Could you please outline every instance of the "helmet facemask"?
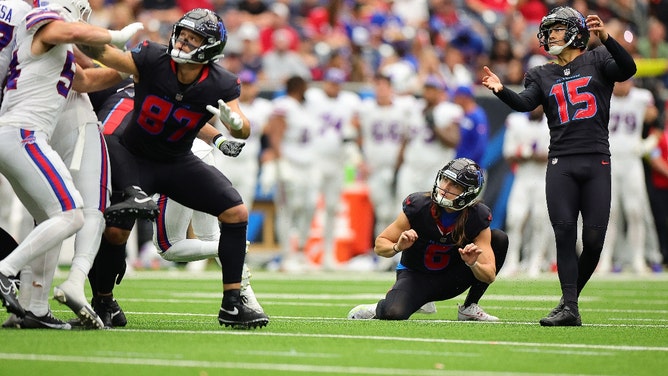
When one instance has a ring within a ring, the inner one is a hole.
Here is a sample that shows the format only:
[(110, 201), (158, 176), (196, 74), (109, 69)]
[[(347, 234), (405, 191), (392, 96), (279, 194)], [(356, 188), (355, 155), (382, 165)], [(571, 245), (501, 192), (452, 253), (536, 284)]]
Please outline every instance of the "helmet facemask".
[[(554, 9), (542, 19), (537, 37), (541, 46), (549, 53), (554, 56), (559, 55), (568, 45), (581, 50), (585, 49), (589, 40), (589, 33), (584, 16), (574, 9), (569, 7), (563, 6)], [(564, 37), (565, 44), (560, 46), (549, 46), (549, 40), (550, 28), (557, 24), (563, 24), (566, 29)]]
[[(207, 63), (214, 62), (223, 57), (223, 52), (227, 39), (227, 33), (221, 18), (210, 10), (202, 9), (195, 9), (185, 14), (174, 26), (168, 48), (168, 53), (175, 62), (180, 63), (209, 64)], [(202, 44), (198, 47), (190, 46), (192, 49), (189, 53), (175, 47), (176, 42), (179, 41), (180, 34), (183, 29), (187, 29), (203, 38)]]
[[(477, 198), (481, 192), (484, 182), (482, 171), (478, 165), (470, 159), (464, 158), (459, 158), (450, 162), (442, 169), (437, 174), (432, 191), (432, 200), (438, 205), (444, 208), (457, 211), (461, 210), (475, 203)], [(453, 192), (446, 191), (440, 187), (444, 178), (456, 183), (463, 188), (462, 192), (452, 199), (446, 197), (453, 195)]]

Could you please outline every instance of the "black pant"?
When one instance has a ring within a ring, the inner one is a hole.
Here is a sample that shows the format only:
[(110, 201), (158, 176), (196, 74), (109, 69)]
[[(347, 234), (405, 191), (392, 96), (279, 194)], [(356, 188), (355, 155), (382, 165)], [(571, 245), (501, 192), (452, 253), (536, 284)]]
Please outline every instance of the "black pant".
[[(558, 273), (564, 298), (568, 302), (577, 303), (577, 297), (593, 273), (598, 263), (603, 246), (609, 220), (611, 196), (611, 181), (610, 156), (603, 154), (583, 154), (581, 155), (563, 156), (548, 160), (546, 179), (546, 197), (550, 220), (554, 229), (556, 244)], [(583, 226), (582, 237), (583, 249), (579, 257), (576, 250), (578, 214), (582, 214)]]
[[(429, 302), (451, 299), (461, 294), (470, 288), (467, 300), (476, 303), (484, 293), (489, 285), (478, 280), (468, 266), (462, 261), (449, 266), (442, 273), (427, 273), (408, 270), (398, 270), (396, 282), (384, 299), (378, 302), (376, 313), (377, 319), (396, 320), (406, 320), (423, 305)], [(504, 262), (508, 247), (508, 238), (504, 231), (493, 229), (491, 243), (494, 252), (497, 274)]]

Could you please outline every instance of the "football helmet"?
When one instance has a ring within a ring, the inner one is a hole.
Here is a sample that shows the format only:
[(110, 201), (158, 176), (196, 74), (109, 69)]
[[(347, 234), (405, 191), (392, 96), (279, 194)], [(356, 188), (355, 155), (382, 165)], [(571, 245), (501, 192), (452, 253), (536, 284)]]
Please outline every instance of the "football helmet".
[[(432, 200), (441, 207), (458, 211), (473, 204), (483, 189), (484, 181), (483, 173), (481, 167), (473, 161), (467, 158), (458, 158), (451, 161), (438, 171), (432, 190)], [(444, 179), (448, 179), (460, 185), (464, 188), (463, 192), (451, 200), (446, 198), (444, 190), (440, 186), (440, 182)]]
[(60, 5), (65, 10), (64, 15), (67, 21), (72, 22), (79, 21), (88, 22), (90, 16), (92, 12), (92, 10), (87, 0), (33, 0), (33, 7), (39, 7), (54, 4)]
[[(167, 52), (176, 63), (188, 63), (205, 64), (216, 61), (223, 56), (223, 50), (227, 41), (227, 32), (222, 20), (217, 14), (212, 11), (207, 9), (197, 8), (188, 12), (178, 21), (174, 25)], [(185, 28), (203, 37), (204, 39), (201, 45), (188, 53), (174, 48), (175, 44), (179, 37), (180, 31)]]
[[(547, 15), (542, 18), (537, 36), (542, 47), (552, 55), (558, 55), (568, 45), (584, 50), (587, 46), (590, 35), (585, 18), (579, 11), (567, 6), (562, 6), (553, 9)], [(565, 33), (565, 45), (549, 47), (549, 28), (555, 24), (564, 24), (567, 29)]]

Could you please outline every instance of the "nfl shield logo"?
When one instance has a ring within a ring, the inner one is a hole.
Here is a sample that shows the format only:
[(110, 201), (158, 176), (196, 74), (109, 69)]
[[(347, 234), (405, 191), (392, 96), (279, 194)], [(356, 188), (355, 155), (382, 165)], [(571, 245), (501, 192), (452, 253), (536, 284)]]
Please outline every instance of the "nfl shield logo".
[(566, 76), (570, 75), (570, 69), (568, 68), (567, 67), (564, 71), (564, 75)]

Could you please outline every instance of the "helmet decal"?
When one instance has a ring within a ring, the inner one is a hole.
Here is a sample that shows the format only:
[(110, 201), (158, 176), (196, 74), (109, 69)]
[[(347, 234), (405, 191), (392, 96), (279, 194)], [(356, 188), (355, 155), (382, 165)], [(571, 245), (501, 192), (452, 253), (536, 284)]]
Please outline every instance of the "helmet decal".
[[(550, 28), (555, 24), (561, 24), (565, 25), (567, 29), (564, 38), (566, 43), (565, 46), (570, 46), (584, 50), (588, 43), (590, 37), (585, 18), (582, 14), (573, 8), (566, 6), (563, 6), (552, 9), (547, 15), (542, 18), (537, 36), (541, 45), (546, 51), (550, 52), (549, 39)], [(558, 54), (563, 48), (551, 51)]]
[[(482, 170), (478, 164), (467, 158), (459, 158), (451, 161), (438, 171), (432, 191), (432, 200), (437, 204), (442, 207), (454, 210), (461, 210), (475, 203), (482, 190), (484, 183), (484, 176)], [(444, 179), (448, 179), (458, 184), (463, 187), (463, 192), (451, 200), (446, 198), (445, 194), (438, 184)]]
[[(214, 62), (223, 57), (223, 50), (227, 41), (227, 32), (222, 20), (217, 14), (212, 11), (207, 9), (197, 8), (188, 12), (178, 21), (174, 25), (172, 31), (167, 52), (176, 63), (185, 63), (206, 64)], [(182, 29), (186, 29), (201, 36), (203, 40), (201, 45), (189, 52), (174, 48)]]

